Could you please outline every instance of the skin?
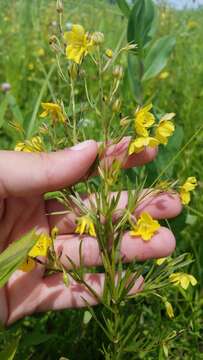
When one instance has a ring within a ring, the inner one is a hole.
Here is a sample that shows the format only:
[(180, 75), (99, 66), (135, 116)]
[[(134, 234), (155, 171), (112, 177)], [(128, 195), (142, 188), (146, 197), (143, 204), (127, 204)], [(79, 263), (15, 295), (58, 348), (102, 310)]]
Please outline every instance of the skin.
[[(66, 255), (70, 257), (74, 263), (79, 264), (79, 245), (81, 237), (74, 233), (76, 217), (74, 213), (54, 216), (48, 215), (52, 212), (64, 209), (54, 200), (45, 201), (42, 195), (46, 192), (55, 190), (75, 184), (81, 179), (86, 177), (89, 169), (95, 160), (99, 145), (93, 141), (80, 143), (80, 147), (67, 149), (53, 153), (28, 153), (8, 151), (0, 151), (0, 253), (4, 250), (9, 244), (18, 239), (30, 230), (34, 228), (40, 231), (49, 233), (53, 226), (59, 227), (59, 233), (55, 242), (56, 251), (61, 253), (61, 259), (65, 267), (70, 268)], [(69, 287), (65, 286), (59, 273), (45, 278), (43, 265), (38, 264), (34, 271), (27, 273), (17, 270), (12, 276), (5, 287), (0, 290), (0, 320), (3, 324), (8, 325), (27, 315), (43, 311), (85, 306), (84, 299), (94, 306), (98, 302), (82, 285), (76, 284), (71, 278)], [(135, 259), (143, 260), (168, 256), (172, 253), (175, 247), (175, 239), (172, 233), (162, 226), (149, 242), (145, 242), (140, 238), (131, 237), (129, 233), (124, 234), (121, 245), (121, 252), (125, 262), (129, 262)], [(167, 193), (146, 198), (136, 209), (136, 216), (143, 211), (148, 211), (155, 219), (171, 218), (177, 216), (181, 210), (179, 195)], [(125, 138), (117, 145), (110, 145), (103, 155), (101, 161), (111, 165), (112, 161), (116, 158), (121, 160), (124, 168), (139, 166), (153, 160), (156, 155), (156, 149), (148, 148), (136, 155), (127, 156), (127, 150), (130, 138)], [(82, 251), (83, 261), (86, 267), (101, 264), (101, 259), (96, 238), (83, 235)], [(94, 274), (90, 273), (85, 276), (86, 281), (96, 292), (100, 296), (102, 295), (104, 280), (104, 274)], [(118, 205), (118, 217), (127, 204), (127, 193), (123, 192)], [(131, 291), (135, 292), (140, 290), (143, 285), (143, 278), (139, 277)], [(84, 195), (84, 200), (88, 207), (88, 198)]]

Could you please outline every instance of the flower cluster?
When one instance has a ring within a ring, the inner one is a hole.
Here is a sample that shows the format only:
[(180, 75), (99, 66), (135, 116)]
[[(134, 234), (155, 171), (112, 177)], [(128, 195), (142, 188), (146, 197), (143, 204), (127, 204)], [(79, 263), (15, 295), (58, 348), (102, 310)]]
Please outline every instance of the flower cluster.
[(44, 151), (44, 148), (42, 140), (40, 137), (41, 136), (36, 136), (28, 140), (23, 141), (25, 142), (21, 142), (17, 143), (14, 150), (16, 151), (31, 152), (40, 152)]
[[(174, 113), (170, 113), (166, 114), (160, 119), (159, 124), (155, 124), (155, 117), (150, 111), (152, 108), (152, 103), (143, 107), (137, 109), (135, 113), (134, 125), (135, 129), (136, 137), (131, 143), (129, 147), (129, 154), (138, 153), (142, 151), (145, 146), (155, 147), (160, 144), (167, 145), (169, 137), (174, 133), (175, 127), (172, 121), (175, 115)], [(152, 136), (149, 131), (153, 126), (156, 130)]]

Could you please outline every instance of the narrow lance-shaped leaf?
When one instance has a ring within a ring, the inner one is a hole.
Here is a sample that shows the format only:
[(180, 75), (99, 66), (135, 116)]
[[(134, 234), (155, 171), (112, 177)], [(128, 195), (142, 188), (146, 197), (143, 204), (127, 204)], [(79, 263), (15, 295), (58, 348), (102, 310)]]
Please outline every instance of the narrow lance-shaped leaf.
[(0, 288), (4, 286), (12, 274), (25, 260), (29, 251), (33, 247), (37, 240), (39, 236), (33, 231), (31, 231), (20, 239), (9, 245), (7, 249), (0, 254)]
[(6, 344), (6, 346), (3, 351), (0, 352), (0, 359), (3, 360), (13, 360), (15, 356), (18, 346), (20, 338), (19, 336), (14, 339), (10, 341)]

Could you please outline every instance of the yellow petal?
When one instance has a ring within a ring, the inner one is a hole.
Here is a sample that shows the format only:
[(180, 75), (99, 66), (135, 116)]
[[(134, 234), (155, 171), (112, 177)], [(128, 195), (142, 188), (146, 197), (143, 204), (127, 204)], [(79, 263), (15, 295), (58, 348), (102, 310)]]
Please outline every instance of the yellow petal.
[(42, 112), (39, 116), (42, 118), (44, 118), (48, 116), (48, 111), (46, 110)]
[(189, 276), (183, 275), (182, 276), (180, 280), (180, 284), (182, 288), (186, 290), (188, 287), (190, 283), (190, 281), (188, 277)]
[(52, 243), (50, 238), (46, 233), (45, 235), (44, 233), (40, 235), (37, 242), (31, 250), (30, 249), (29, 256), (30, 256), (34, 258), (38, 256), (46, 256), (48, 251), (48, 249), (51, 245)]
[(185, 205), (189, 204), (189, 203), (191, 199), (191, 197), (190, 192), (182, 190), (180, 192), (180, 196), (182, 204)]
[(173, 308), (170, 302), (166, 301), (165, 304), (167, 314), (171, 319), (174, 318), (174, 313)]
[(197, 282), (196, 278), (192, 275), (188, 275), (190, 280), (191, 285), (194, 286), (198, 283)]
[(19, 271), (20, 270), (24, 272), (29, 272), (33, 270), (34, 268), (35, 270), (36, 265), (35, 261), (29, 257), (28, 257), (26, 261), (19, 267)]
[(94, 225), (92, 222), (89, 227), (89, 234), (94, 237), (96, 237), (96, 233), (95, 230)]

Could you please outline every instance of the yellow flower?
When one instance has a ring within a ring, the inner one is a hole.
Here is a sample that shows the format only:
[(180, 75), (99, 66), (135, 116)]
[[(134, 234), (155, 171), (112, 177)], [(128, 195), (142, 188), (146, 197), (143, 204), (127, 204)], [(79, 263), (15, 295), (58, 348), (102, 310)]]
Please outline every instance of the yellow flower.
[(160, 225), (158, 221), (154, 220), (153, 219), (148, 212), (143, 212), (135, 225), (130, 233), (130, 235), (135, 236), (141, 236), (141, 238), (145, 241), (149, 241), (157, 231), (160, 227)]
[(44, 150), (43, 144), (41, 138), (39, 136), (35, 136), (37, 137), (34, 137), (29, 140), (25, 140), (25, 142), (21, 142), (17, 143), (14, 149), (15, 151), (32, 152), (43, 152)]
[(143, 150), (145, 146), (156, 147), (159, 143), (156, 138), (151, 137), (147, 136), (149, 137), (139, 137), (132, 141), (129, 147), (128, 154), (129, 152), (129, 156), (130, 155), (134, 153), (138, 153), (142, 151)]
[(48, 251), (48, 248), (51, 246), (52, 242), (51, 238), (46, 234), (44, 233), (42, 233), (39, 237), (36, 243), (33, 247), (29, 252), (26, 260), (19, 268), (19, 270), (21, 270), (25, 272), (29, 272), (33, 270), (36, 266), (36, 263), (34, 259), (35, 258), (39, 256), (46, 256)]
[(174, 113), (168, 113), (162, 117), (159, 124), (156, 129), (155, 136), (161, 145), (162, 144), (166, 145), (168, 143), (168, 139), (173, 133), (175, 129), (175, 127), (172, 121), (171, 121), (175, 115)]
[(39, 57), (43, 57), (45, 54), (45, 50), (42, 48), (38, 48), (40, 49), (37, 49), (36, 53)]
[(147, 129), (151, 127), (154, 123), (155, 122), (155, 118), (154, 116), (150, 111), (152, 107), (152, 104), (150, 104), (143, 107), (137, 109), (135, 113), (135, 129), (137, 134), (141, 136), (146, 137), (148, 136), (148, 132)]
[(64, 38), (67, 44), (66, 49), (66, 55), (67, 59), (72, 60), (78, 64), (80, 64), (85, 56), (91, 51), (94, 45), (94, 44), (91, 37), (87, 32), (86, 34), (84, 29), (81, 25), (75, 24), (72, 27), (71, 31), (67, 32), (64, 33)]
[(162, 257), (164, 258), (160, 258), (156, 260), (156, 264), (159, 266), (160, 266), (166, 261), (167, 257)]
[(183, 204), (186, 205), (190, 202), (191, 198), (190, 192), (194, 190), (197, 185), (197, 179), (194, 177), (188, 177), (186, 181), (180, 188), (180, 197)]
[(108, 58), (112, 58), (113, 56), (113, 51), (110, 49), (106, 49), (105, 53)]
[(88, 215), (86, 215), (81, 217), (78, 219), (78, 223), (75, 232), (81, 234), (79, 235), (86, 233), (90, 234), (91, 236), (96, 237), (96, 234), (94, 225), (92, 221)]
[(169, 72), (167, 71), (163, 71), (165, 72), (161, 72), (159, 76), (160, 81), (161, 80), (164, 80), (168, 78), (169, 76)]
[(52, 243), (51, 239), (47, 234), (43, 233), (39, 236), (37, 243), (34, 246), (30, 251), (28, 254), (28, 256), (35, 258), (35, 257), (40, 256), (46, 256), (48, 251), (48, 249), (51, 245)]
[(35, 69), (34, 68), (34, 64), (33, 63), (29, 63), (28, 65), (28, 69), (31, 70)]
[(170, 302), (166, 301), (165, 300), (165, 304), (164, 302), (167, 314), (168, 315), (170, 319), (174, 318), (174, 311), (172, 306)]
[(174, 273), (169, 276), (170, 283), (171, 282), (175, 284), (173, 285), (180, 285), (182, 288), (186, 290), (190, 283), (193, 287), (194, 286), (198, 283), (197, 282), (196, 278), (192, 275), (185, 273), (177, 272), (179, 273)]
[(55, 122), (59, 121), (57, 122), (65, 123), (65, 117), (63, 113), (63, 111), (60, 105), (53, 103), (41, 103), (41, 105), (44, 110), (40, 115), (40, 117), (44, 118), (50, 115), (54, 123)]
[(190, 31), (191, 30), (198, 28), (199, 26), (198, 22), (197, 22), (193, 20), (189, 20), (187, 23), (187, 27)]

